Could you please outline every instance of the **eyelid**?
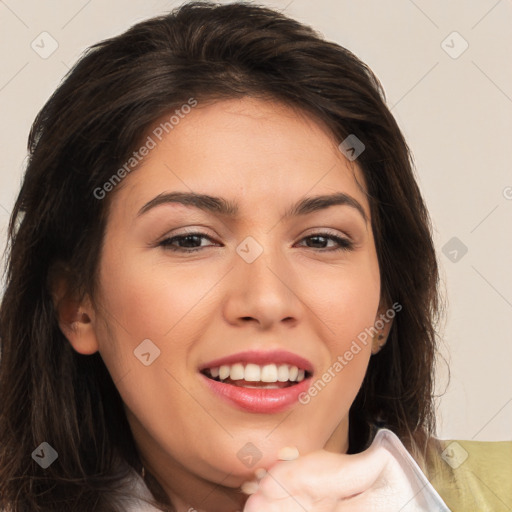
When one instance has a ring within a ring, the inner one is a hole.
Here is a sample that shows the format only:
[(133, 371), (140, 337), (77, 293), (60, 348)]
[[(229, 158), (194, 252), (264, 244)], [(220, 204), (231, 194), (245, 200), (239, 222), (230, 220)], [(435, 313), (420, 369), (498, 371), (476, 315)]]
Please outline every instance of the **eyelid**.
[(338, 237), (342, 238), (346, 238), (348, 240), (353, 240), (352, 236), (348, 232), (340, 230), (334, 228), (320, 227), (315, 227), (313, 228), (309, 228), (306, 232), (301, 235), (302, 238), (319, 234), (327, 234)]
[[(219, 243), (215, 241), (213, 237), (206, 233), (190, 227), (187, 231), (167, 235), (161, 241), (157, 243), (157, 247), (162, 247), (167, 250), (177, 253), (187, 254), (199, 252), (209, 247), (219, 246)], [(350, 236), (334, 233), (330, 230), (326, 228), (318, 228), (309, 234), (303, 234), (295, 245), (315, 237), (322, 238), (333, 241), (337, 244), (334, 248), (309, 248), (315, 252), (326, 253), (335, 253), (353, 251), (356, 247), (356, 243), (352, 240)], [(189, 236), (194, 236), (203, 240), (206, 239), (213, 243), (209, 245), (189, 248), (185, 248), (171, 245), (173, 241), (186, 238)], [(308, 248), (303, 245), (302, 247)]]
[(168, 239), (181, 236), (194, 235), (201, 235), (211, 239), (215, 238), (217, 235), (210, 233), (207, 227), (200, 225), (195, 226), (188, 226), (183, 228), (179, 228), (170, 231), (161, 237), (157, 243), (159, 243)]
[(350, 237), (345, 235), (341, 235), (337, 233), (333, 233), (327, 230), (319, 230), (309, 234), (304, 235), (300, 238), (299, 243), (309, 239), (317, 237), (320, 238), (324, 238), (329, 240), (334, 241), (338, 244), (337, 247), (332, 248), (328, 249), (328, 248), (312, 249), (321, 252), (328, 252), (351, 251), (356, 248), (356, 244)]
[[(215, 238), (216, 235), (212, 235), (205, 231), (202, 231), (208, 229), (203, 226), (199, 226), (195, 227), (189, 227), (183, 228), (183, 231), (178, 231), (176, 234), (172, 231), (162, 236), (157, 243), (158, 244), (171, 238), (190, 235), (196, 235), (211, 239)], [(355, 242), (352, 236), (345, 232), (341, 232), (332, 228), (324, 228), (318, 227), (316, 228), (311, 228), (307, 232), (300, 235), (299, 241), (305, 238), (317, 235), (331, 235), (340, 238), (344, 238), (348, 241)]]
[(359, 238), (354, 236), (348, 231), (334, 228), (320, 227), (314, 227), (301, 234), (300, 237), (301, 239), (313, 236), (323, 235), (327, 235), (342, 239), (347, 241), (354, 245), (354, 246), (359, 245)]

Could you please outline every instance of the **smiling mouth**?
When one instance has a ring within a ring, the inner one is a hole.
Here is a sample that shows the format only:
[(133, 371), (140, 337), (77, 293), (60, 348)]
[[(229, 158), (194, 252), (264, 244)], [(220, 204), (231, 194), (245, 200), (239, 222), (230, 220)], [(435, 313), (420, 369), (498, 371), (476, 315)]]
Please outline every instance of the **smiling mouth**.
[(202, 374), (215, 381), (239, 387), (258, 389), (281, 389), (294, 386), (306, 379), (310, 377), (310, 373), (306, 370), (293, 365), (283, 364), (273, 364), (259, 365), (251, 363), (236, 363), (232, 365), (224, 365), (217, 367), (207, 368), (201, 371)]

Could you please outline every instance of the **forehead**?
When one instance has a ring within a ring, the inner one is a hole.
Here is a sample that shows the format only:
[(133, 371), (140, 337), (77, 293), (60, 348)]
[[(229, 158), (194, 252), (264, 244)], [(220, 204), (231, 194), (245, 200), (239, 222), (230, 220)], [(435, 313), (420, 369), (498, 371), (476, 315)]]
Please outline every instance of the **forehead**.
[(135, 171), (125, 178), (113, 201), (122, 200), (122, 208), (133, 209), (141, 206), (140, 202), (163, 192), (174, 190), (235, 197), (249, 201), (252, 207), (287, 202), (287, 198), (330, 193), (341, 191), (349, 193), (362, 203), (369, 217), (362, 172), (355, 163), (347, 160), (338, 148), (339, 143), (326, 125), (308, 113), (281, 103), (246, 97), (242, 99), (217, 101), (198, 105), (180, 116), (167, 113), (155, 122), (148, 131), (144, 140), (151, 140), (152, 148)]

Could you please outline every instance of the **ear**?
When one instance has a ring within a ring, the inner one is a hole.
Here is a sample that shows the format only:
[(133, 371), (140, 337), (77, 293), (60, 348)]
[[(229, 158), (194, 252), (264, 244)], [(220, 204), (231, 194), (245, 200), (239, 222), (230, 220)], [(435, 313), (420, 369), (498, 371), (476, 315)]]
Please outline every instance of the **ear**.
[(396, 313), (394, 308), (390, 307), (387, 302), (381, 303), (374, 321), (374, 326), (377, 331), (377, 333), (373, 335), (372, 350), (373, 355), (377, 354), (383, 347), (386, 344), (393, 321), (393, 319)]
[(88, 355), (95, 353), (99, 348), (94, 327), (95, 315), (94, 309), (91, 301), (88, 295), (79, 301), (75, 294), (70, 292), (70, 287), (69, 278), (63, 273), (53, 278), (51, 284), (51, 291), (54, 307), (57, 314), (59, 326), (61, 331), (71, 344), (75, 351), (81, 354)]

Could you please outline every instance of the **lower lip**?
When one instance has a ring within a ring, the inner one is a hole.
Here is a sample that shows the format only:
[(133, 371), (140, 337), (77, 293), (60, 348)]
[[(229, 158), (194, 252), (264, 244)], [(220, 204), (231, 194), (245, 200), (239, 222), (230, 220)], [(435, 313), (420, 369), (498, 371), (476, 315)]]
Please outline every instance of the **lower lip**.
[(300, 394), (307, 391), (309, 387), (311, 378), (307, 378), (297, 384), (286, 388), (276, 389), (261, 389), (240, 387), (213, 380), (201, 374), (207, 386), (216, 394), (231, 404), (243, 410), (255, 413), (264, 413), (268, 414), (280, 412), (288, 408), (297, 402)]

